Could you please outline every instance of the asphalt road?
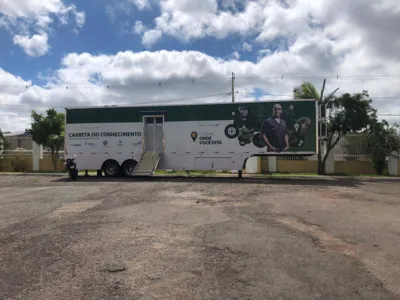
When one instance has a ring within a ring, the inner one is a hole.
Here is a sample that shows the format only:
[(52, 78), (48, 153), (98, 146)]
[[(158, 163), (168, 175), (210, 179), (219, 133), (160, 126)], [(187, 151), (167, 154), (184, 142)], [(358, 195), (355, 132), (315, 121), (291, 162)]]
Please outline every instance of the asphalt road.
[(159, 178), (136, 180), (79, 179), (78, 183), (55, 177), (24, 177), (0, 176), (0, 299), (182, 299), (325, 299), (386, 299), (400, 299), (400, 180), (383, 181), (344, 179), (279, 179), (197, 179)]

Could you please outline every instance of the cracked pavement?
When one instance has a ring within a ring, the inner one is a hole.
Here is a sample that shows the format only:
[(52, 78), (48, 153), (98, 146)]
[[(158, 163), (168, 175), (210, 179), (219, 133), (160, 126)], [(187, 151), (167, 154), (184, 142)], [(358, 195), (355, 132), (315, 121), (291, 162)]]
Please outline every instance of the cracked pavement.
[(400, 299), (400, 196), (400, 180), (322, 179), (277, 179), (247, 178), (240, 180), (229, 178), (156, 178), (131, 180), (98, 178), (81, 178), (75, 183), (63, 178), (31, 176), (0, 176), (0, 299), (194, 299), (379, 299)]

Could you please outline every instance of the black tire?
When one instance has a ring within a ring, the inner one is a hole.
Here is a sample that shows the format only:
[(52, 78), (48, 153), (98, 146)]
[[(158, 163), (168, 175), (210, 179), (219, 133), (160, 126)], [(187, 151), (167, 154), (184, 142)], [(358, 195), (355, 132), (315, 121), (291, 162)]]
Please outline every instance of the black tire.
[(125, 162), (122, 167), (122, 175), (125, 177), (133, 177), (135, 170), (135, 168), (137, 164), (137, 162), (133, 160), (129, 160)]
[(76, 170), (72, 170), (70, 174), (71, 180), (76, 181), (78, 176), (78, 171)]
[(108, 161), (104, 164), (102, 169), (106, 177), (118, 177), (120, 173), (120, 168), (119, 163), (113, 160), (109, 160), (111, 161)]
[(253, 143), (256, 147), (261, 148), (267, 147), (266, 146), (266, 145), (264, 141), (262, 140), (261, 135), (262, 134), (258, 133), (254, 135), (253, 139)]
[(227, 125), (224, 131), (226, 136), (231, 139), (233, 139), (235, 138), (239, 135), (239, 131), (237, 127), (232, 124), (228, 125)]

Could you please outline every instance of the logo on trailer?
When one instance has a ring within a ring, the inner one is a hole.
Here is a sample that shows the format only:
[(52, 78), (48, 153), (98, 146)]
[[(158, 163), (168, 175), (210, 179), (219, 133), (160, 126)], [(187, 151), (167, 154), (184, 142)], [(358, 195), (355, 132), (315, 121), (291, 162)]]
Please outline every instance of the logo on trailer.
[(122, 146), (123, 144), (124, 143), (120, 140), (118, 143), (118, 146)]
[(108, 141), (104, 140), (103, 143), (104, 146), (108, 145)]
[(193, 141), (194, 142), (195, 142), (198, 136), (197, 132), (192, 131), (194, 132), (191, 133), (191, 137)]

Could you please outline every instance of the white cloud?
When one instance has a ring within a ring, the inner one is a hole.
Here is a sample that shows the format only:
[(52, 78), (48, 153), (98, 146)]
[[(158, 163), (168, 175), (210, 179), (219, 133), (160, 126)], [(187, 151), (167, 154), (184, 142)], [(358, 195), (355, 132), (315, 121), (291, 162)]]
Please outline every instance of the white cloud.
[(218, 5), (216, 0), (190, 1), (192, 0), (161, 0), (160, 5), (161, 11), (161, 15), (155, 19), (156, 28), (166, 34), (182, 40), (188, 41), (201, 38), (208, 36), (214, 36), (220, 39), (226, 38), (230, 34), (237, 33), (235, 34), (246, 35), (251, 34), (254, 30), (258, 28), (262, 19), (262, 6), (255, 1), (248, 2), (243, 12), (238, 12), (218, 11)]
[(137, 34), (142, 34), (145, 30), (146, 29), (142, 22), (143, 21), (136, 21), (135, 26), (134, 24), (133, 31)]
[(65, 7), (61, 0), (15, 0), (11, 1), (0, 1), (0, 10), (2, 14), (15, 18), (22, 17), (28, 18), (50, 13), (57, 13), (65, 9)]
[(8, 88), (12, 88), (14, 86), (20, 86), (25, 87), (31, 85), (31, 81), (26, 81), (21, 78), (21, 77), (13, 75), (12, 74), (7, 72), (0, 67), (0, 85), (2, 85), (3, 86), (0, 93), (7, 93), (11, 91), (6, 89)]
[(232, 56), (232, 58), (237, 60), (240, 59), (240, 55), (239, 52), (235, 51), (234, 51), (231, 56)]
[(82, 28), (84, 25), (85, 24), (86, 16), (84, 12), (76, 12), (76, 14), (75, 12), (76, 22), (79, 28)]
[(40, 28), (45, 28), (49, 26), (53, 21), (50, 17), (49, 15), (41, 15), (43, 16), (38, 16), (37, 19), (37, 26)]
[[(163, 102), (173, 99), (185, 98), (186, 100), (174, 103), (230, 101), (230, 94), (197, 99), (196, 96), (212, 95), (231, 92), (231, 72), (236, 73), (235, 90), (241, 92), (236, 95), (236, 101), (250, 101), (255, 99), (251, 93), (257, 88), (274, 95), (261, 98), (278, 100), (291, 98), (292, 88), (301, 83), (303, 79), (290, 79), (289, 76), (314, 77), (332, 74), (339, 74), (343, 67), (353, 66), (354, 71), (346, 74), (368, 75), (371, 66), (363, 62), (369, 56), (362, 56), (357, 59), (350, 54), (341, 63), (331, 64), (330, 61), (339, 59), (342, 55), (335, 52), (331, 41), (320, 36), (311, 36), (300, 39), (286, 51), (268, 53), (257, 62), (242, 61), (234, 59), (226, 60), (212, 57), (200, 52), (192, 51), (120, 52), (114, 55), (97, 55), (72, 53), (64, 57), (61, 63), (61, 68), (55, 71), (48, 79), (48, 84), (44, 87), (35, 86), (26, 88), (30, 83), (4, 71), (0, 70), (0, 84), (10, 87), (1, 91), (2, 100), (14, 106), (0, 106), (0, 114), (13, 115), (13, 117), (0, 119), (0, 128), (7, 130), (18, 130), (29, 126), (29, 113), (32, 108), (44, 110), (44, 107), (55, 107), (61, 109), (66, 106), (99, 105), (112, 104), (121, 105), (126, 104)], [(327, 92), (339, 87), (341, 92), (359, 92), (367, 88), (373, 99), (377, 98), (374, 104), (381, 113), (400, 114), (400, 104), (380, 97), (400, 96), (399, 78), (351, 80), (329, 78), (326, 88)], [(400, 61), (382, 61), (379, 68), (374, 70), (374, 74), (395, 74), (400, 67)], [(319, 90), (322, 83), (322, 78), (313, 80)], [(18, 123), (12, 123), (10, 118), (15, 118), (19, 116)], [(284, 75), (284, 79), (267, 77)], [(250, 79), (242, 77), (258, 77)]]
[[(154, 19), (155, 26), (146, 30), (159, 30), (163, 33), (184, 42), (200, 39), (211, 36), (219, 39), (223, 39), (233, 34), (248, 37), (256, 36), (256, 41), (267, 48), (274, 44), (276, 39), (285, 39), (287, 44), (292, 44), (304, 34), (309, 34), (322, 31), (325, 37), (336, 40), (335, 48), (346, 51), (350, 48), (370, 47), (371, 55), (384, 54), (399, 58), (400, 37), (397, 33), (397, 29), (400, 25), (400, 2), (396, 0), (362, 0), (358, 1), (338, 0), (292, 0), (288, 1), (274, 0), (245, 0), (241, 1), (227, 0), (220, 2), (216, 0), (160, 0), (160, 15)], [(244, 9), (237, 10), (238, 2)]]
[(64, 4), (63, 0), (14, 0), (12, 1), (0, 1), (0, 13), (4, 15), (7, 18), (7, 22), (12, 23), (37, 21), (37, 25), (41, 27), (46, 26), (55, 18), (63, 22), (67, 22), (68, 16), (70, 13), (76, 17), (78, 24), (84, 25), (84, 15), (77, 10), (76, 6)]
[(109, 18), (113, 23), (117, 21), (118, 19), (120, 14), (131, 16), (134, 12), (134, 8), (136, 8), (140, 11), (150, 8), (150, 2), (147, 0), (112, 0), (111, 3), (106, 6), (106, 12)]
[(13, 39), (14, 44), (18, 45), (23, 48), (26, 54), (33, 57), (37, 57), (45, 55), (49, 50), (48, 39), (48, 38), (47, 34), (43, 33), (38, 35), (33, 35), (32, 37), (16, 35)]
[(24, 48), (25, 52), (29, 55), (34, 56), (41, 56), (48, 52), (48, 37), (52, 34), (54, 29), (51, 25), (57, 21), (66, 26), (72, 17), (77, 27), (82, 28), (85, 23), (85, 13), (77, 10), (76, 5), (66, 5), (63, 0), (8, 0), (0, 2), (0, 27), (6, 28), (14, 36), (13, 40), (15, 45), (19, 45)]
[(272, 51), (268, 49), (262, 49), (264, 50), (260, 50), (258, 53), (258, 60), (259, 60), (268, 55), (271, 55), (272, 53)]
[(246, 42), (244, 42), (242, 46), (243, 51), (250, 52), (252, 51), (252, 45)]
[(143, 10), (143, 9), (151, 7), (150, 6), (149, 1), (147, 0), (129, 0), (131, 1), (137, 6), (139, 10)]
[(152, 30), (146, 31), (143, 36), (142, 41), (143, 45), (147, 46), (145, 47), (149, 47), (151, 46), (159, 40), (162, 36), (162, 32), (159, 30), (154, 29)]

